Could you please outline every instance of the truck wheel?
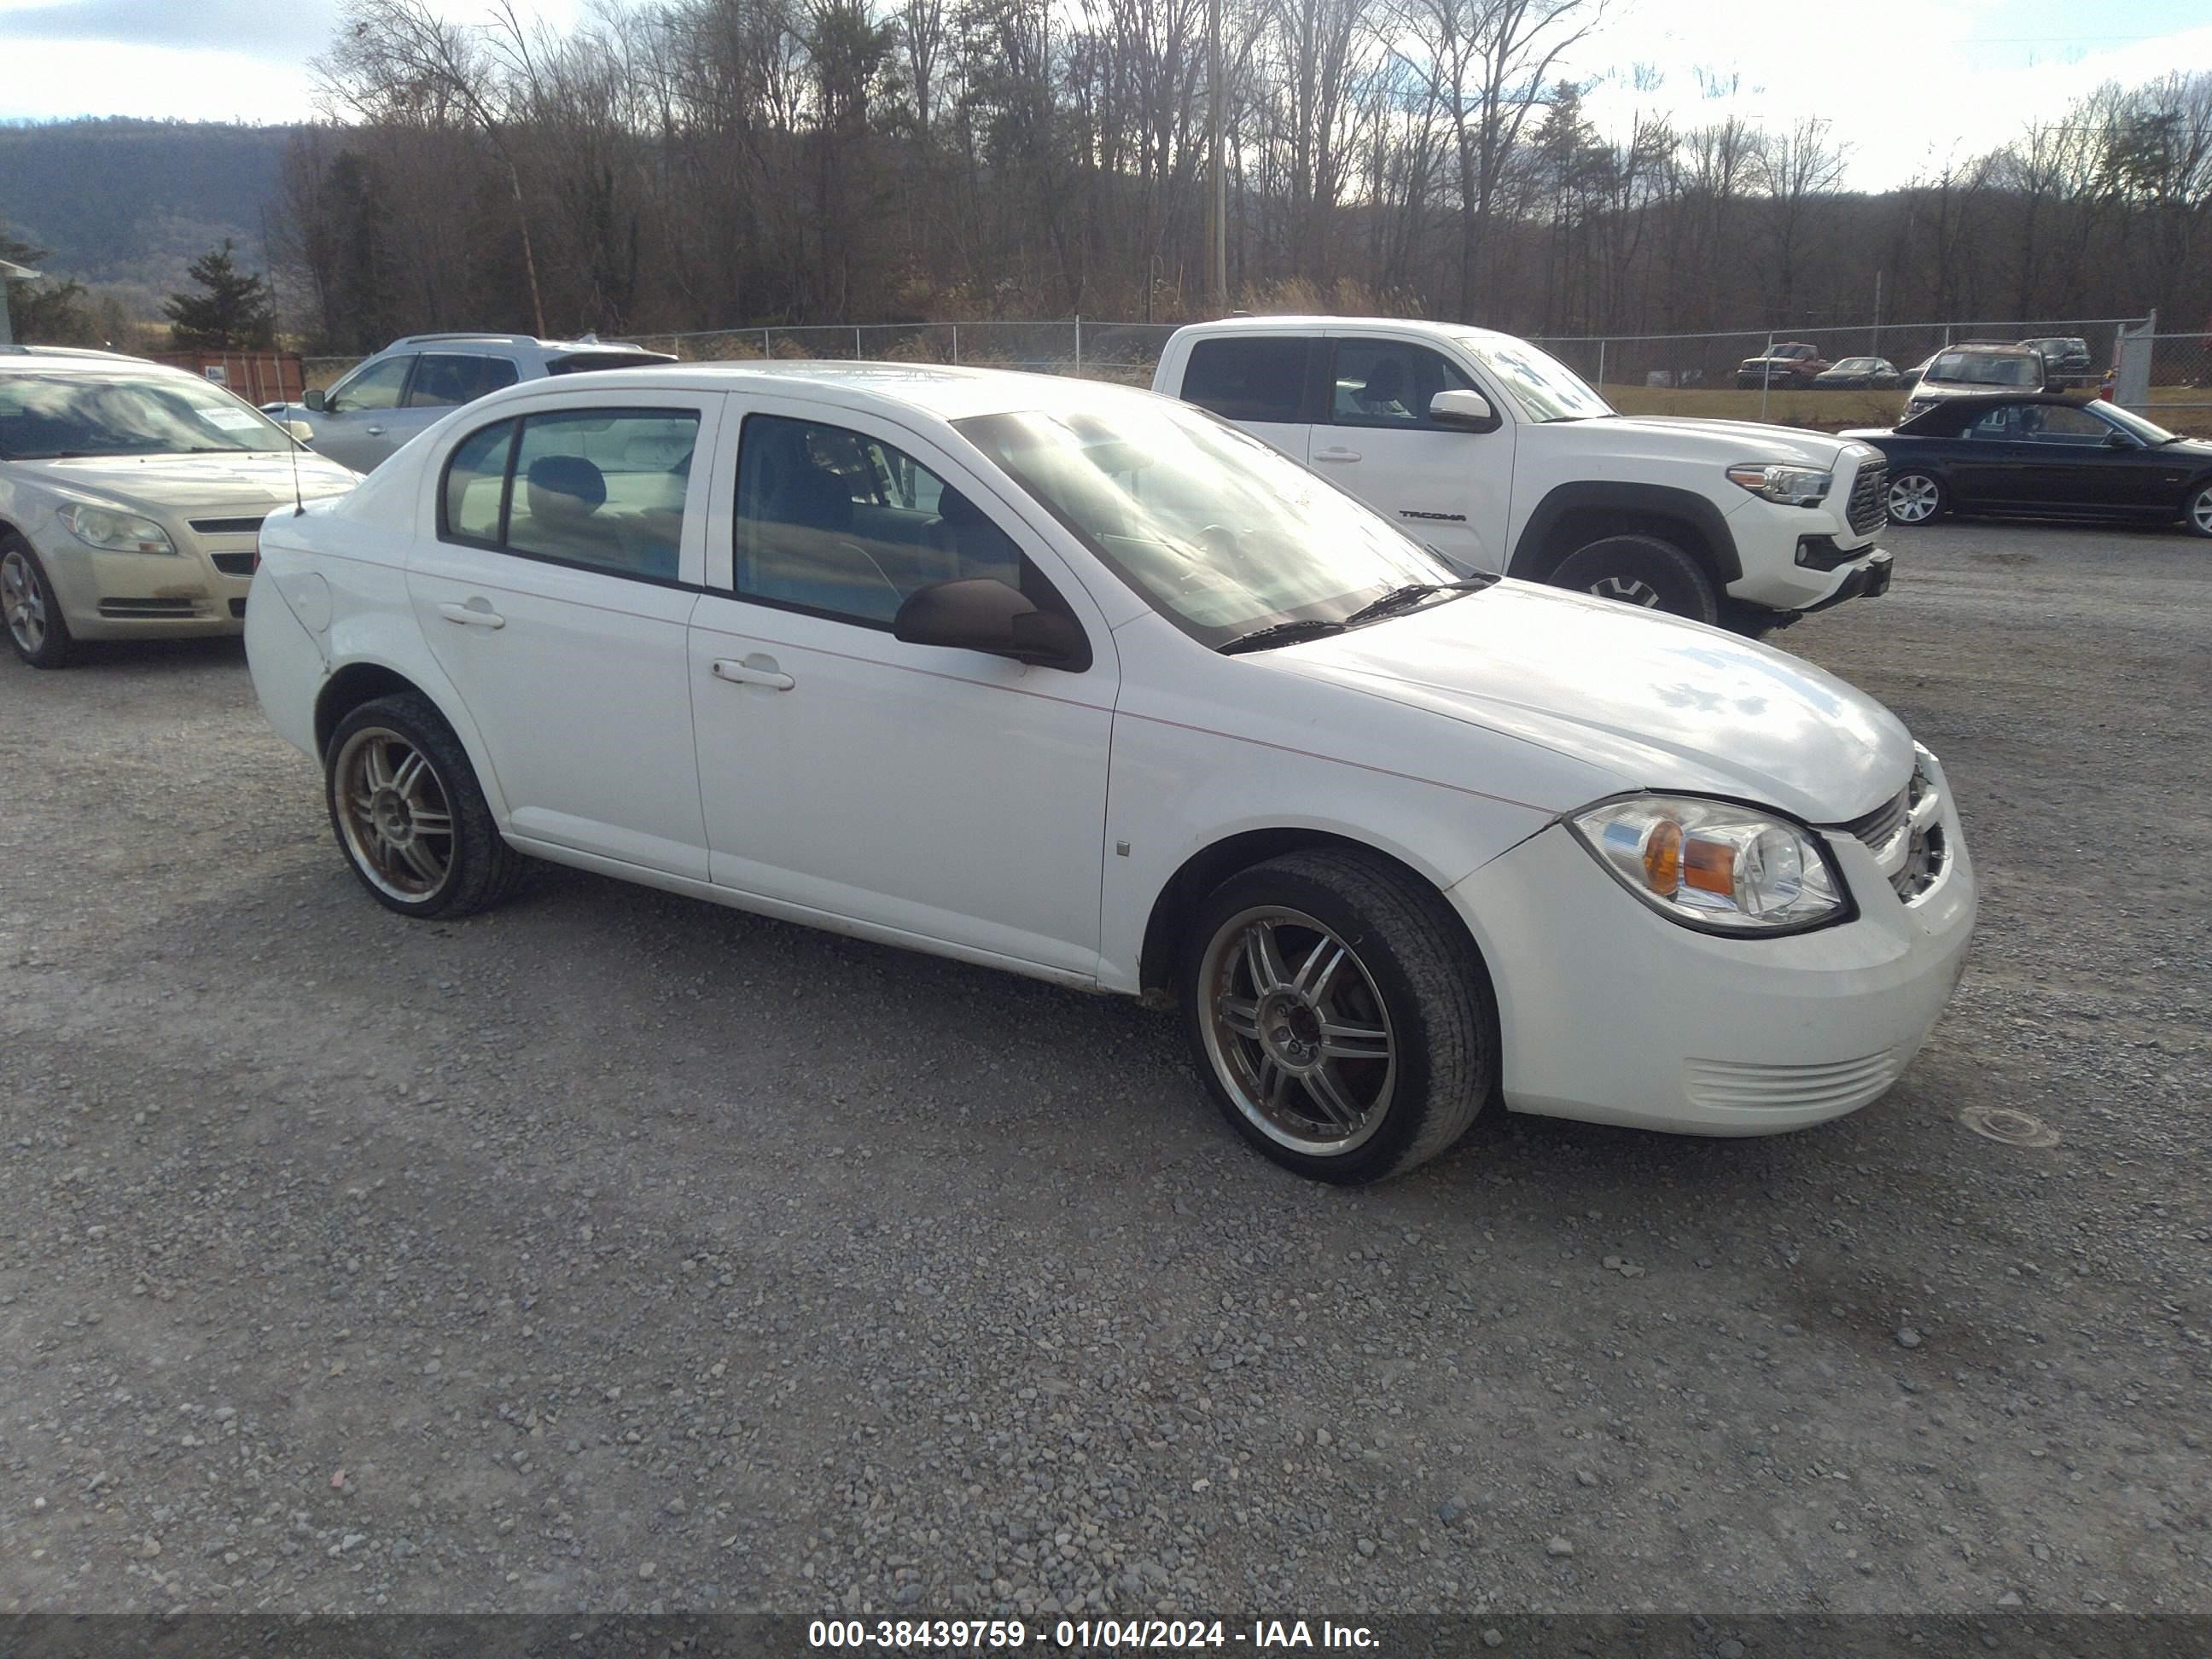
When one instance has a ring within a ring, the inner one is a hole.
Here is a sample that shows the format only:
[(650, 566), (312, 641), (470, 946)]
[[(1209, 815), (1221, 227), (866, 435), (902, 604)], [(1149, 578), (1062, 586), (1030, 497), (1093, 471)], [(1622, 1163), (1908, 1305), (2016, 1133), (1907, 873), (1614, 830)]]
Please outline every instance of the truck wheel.
[(1694, 559), (1676, 545), (1652, 536), (1631, 534), (1605, 538), (1571, 554), (1553, 572), (1551, 584), (1711, 624), (1717, 619), (1718, 603), (1713, 583)]

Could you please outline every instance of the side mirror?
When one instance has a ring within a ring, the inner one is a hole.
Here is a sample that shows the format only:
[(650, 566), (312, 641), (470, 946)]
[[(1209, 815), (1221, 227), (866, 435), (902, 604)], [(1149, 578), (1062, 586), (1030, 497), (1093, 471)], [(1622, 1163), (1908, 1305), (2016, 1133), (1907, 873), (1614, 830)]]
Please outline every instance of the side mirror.
[(1062, 615), (1040, 610), (1016, 589), (994, 578), (939, 582), (916, 591), (902, 603), (893, 623), (893, 637), (908, 643), (975, 651), (1010, 657), (1027, 664), (1080, 672), (1091, 665), (1087, 639), (1075, 622)]
[(306, 408), (311, 411), (322, 412), (325, 410), (327, 400), (326, 392), (322, 389), (313, 389), (305, 392), (302, 401)]
[(1429, 409), (1430, 417), (1437, 422), (1475, 432), (1495, 432), (1503, 423), (1486, 398), (1476, 391), (1455, 389), (1437, 392), (1431, 399)]
[(290, 420), (283, 422), (285, 429), (291, 437), (303, 444), (311, 443), (316, 434), (314, 429), (309, 423), (298, 420)]
[(2108, 433), (2104, 440), (2104, 447), (2112, 449), (2124, 449), (2136, 447), (2135, 441), (2127, 434), (2118, 431), (2112, 431)]

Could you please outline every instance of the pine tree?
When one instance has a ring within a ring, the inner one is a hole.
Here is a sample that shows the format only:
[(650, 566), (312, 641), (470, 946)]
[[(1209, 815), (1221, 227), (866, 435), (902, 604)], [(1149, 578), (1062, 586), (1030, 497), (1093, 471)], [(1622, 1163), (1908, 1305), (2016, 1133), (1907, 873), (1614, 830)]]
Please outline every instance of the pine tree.
[(212, 250), (189, 267), (188, 275), (205, 293), (173, 293), (162, 307), (170, 322), (176, 349), (218, 350), (268, 349), (275, 343), (274, 293), (262, 276), (236, 269), (232, 240), (226, 238), (220, 248)]
[[(12, 320), (12, 333), (16, 343), (76, 345), (98, 344), (94, 321), (84, 303), (85, 291), (82, 283), (46, 279), (9, 279), (5, 296)], [(0, 228), (0, 260), (34, 269), (45, 257), (47, 251), (21, 241)]]

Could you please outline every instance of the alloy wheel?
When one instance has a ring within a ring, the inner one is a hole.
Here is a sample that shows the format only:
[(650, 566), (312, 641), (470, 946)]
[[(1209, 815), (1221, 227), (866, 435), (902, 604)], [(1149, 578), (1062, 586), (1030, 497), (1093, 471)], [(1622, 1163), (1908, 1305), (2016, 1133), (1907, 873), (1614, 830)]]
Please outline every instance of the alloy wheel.
[(365, 726), (348, 738), (334, 764), (338, 822), (347, 850), (363, 875), (383, 892), (404, 902), (416, 902), (435, 894), (447, 880), (452, 866), (454, 834), (452, 806), (442, 783), (429, 759), (401, 734), (385, 727)]
[(34, 655), (43, 647), (48, 629), (46, 607), (39, 580), (25, 554), (12, 548), (0, 557), (0, 614), (3, 614), (12, 636), (23, 653)]
[(1932, 478), (1921, 474), (1905, 474), (1893, 480), (1888, 489), (1887, 510), (1891, 518), (1899, 522), (1911, 524), (1923, 522), (1934, 514), (1939, 500), (1939, 489)]
[(1211, 939), (1201, 964), (1200, 1026), (1206, 1054), (1235, 1105), (1261, 1134), (1299, 1153), (1326, 1158), (1350, 1152), (1371, 1138), (1387, 1117), (1398, 1076), (1392, 1023), (1374, 980), (1351, 946), (1317, 920), (1295, 909), (1266, 907), (1243, 911), (1226, 921)]
[(2212, 487), (2208, 487), (2197, 494), (2191, 505), (2190, 518), (2193, 528), (2201, 535), (2212, 537)]
[(1644, 608), (1657, 608), (1661, 602), (1660, 595), (1654, 586), (1638, 578), (1615, 575), (1603, 578), (1591, 584), (1588, 591), (1596, 597), (1629, 604)]

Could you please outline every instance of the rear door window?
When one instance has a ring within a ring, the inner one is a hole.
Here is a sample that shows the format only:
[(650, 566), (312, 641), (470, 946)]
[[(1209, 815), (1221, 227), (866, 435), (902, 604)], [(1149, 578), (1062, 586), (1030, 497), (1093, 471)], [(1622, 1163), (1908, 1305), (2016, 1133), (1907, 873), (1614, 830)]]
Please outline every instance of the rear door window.
[(422, 356), (406, 398), (409, 408), (438, 408), (459, 406), (517, 381), (515, 364), (503, 358), (471, 355), (428, 353)]
[(1297, 423), (1308, 418), (1304, 412), (1309, 355), (1316, 343), (1307, 337), (1269, 335), (1257, 337), (1206, 338), (1194, 343), (1183, 375), (1182, 398), (1235, 422)]

